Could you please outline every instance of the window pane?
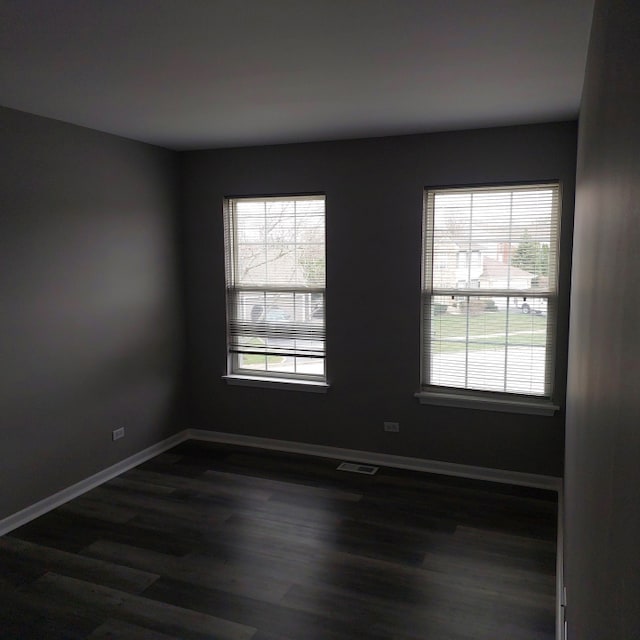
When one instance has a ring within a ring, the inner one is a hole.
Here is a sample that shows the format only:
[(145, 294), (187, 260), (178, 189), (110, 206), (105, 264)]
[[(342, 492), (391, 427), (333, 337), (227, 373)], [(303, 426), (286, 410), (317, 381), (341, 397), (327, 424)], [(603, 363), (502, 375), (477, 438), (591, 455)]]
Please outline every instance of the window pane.
[(308, 374), (321, 376), (325, 376), (325, 360), (320, 358), (310, 358), (296, 357), (295, 360), (296, 372), (302, 374)]
[(513, 300), (505, 297), (434, 296), (430, 313), (430, 335), (428, 339), (430, 384), (458, 388), (536, 395), (545, 395), (546, 353), (549, 346), (547, 315), (542, 309), (547, 307), (547, 300), (537, 300), (540, 312), (523, 312), (521, 303), (516, 307)]
[(513, 290), (549, 290), (549, 278), (553, 276), (552, 252), (555, 243), (557, 208), (557, 188), (531, 189), (458, 192), (436, 192), (433, 202), (433, 254), (429, 257), (433, 262), (433, 288), (468, 288), (474, 286), (484, 289)]
[(266, 247), (263, 243), (253, 244), (238, 244), (237, 249), (236, 278), (239, 285), (261, 285), (266, 281), (267, 273), (266, 267), (267, 263)]
[(280, 355), (270, 355), (267, 360), (267, 370), (271, 372), (286, 373), (294, 373), (293, 357)]
[(481, 297), (457, 296), (453, 299), (440, 297), (435, 297), (432, 312), (432, 343), (431, 378), (434, 384), (462, 388), (504, 391), (504, 373), (506, 338), (508, 334), (507, 323), (506, 300)]
[(266, 370), (266, 355), (263, 355), (265, 342), (260, 338), (255, 336), (241, 339), (242, 348), (248, 352), (238, 354), (239, 366), (242, 368), (258, 371), (262, 371)]

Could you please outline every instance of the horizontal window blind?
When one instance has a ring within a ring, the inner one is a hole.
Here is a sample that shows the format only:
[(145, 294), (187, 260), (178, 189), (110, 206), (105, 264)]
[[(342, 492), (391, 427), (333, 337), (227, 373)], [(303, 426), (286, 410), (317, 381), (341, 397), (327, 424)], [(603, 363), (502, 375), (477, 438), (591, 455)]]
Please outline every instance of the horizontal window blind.
[(548, 397), (552, 394), (554, 365), (559, 227), (559, 184), (541, 184), (505, 187), (428, 190), (425, 194), (423, 298), (422, 313), (423, 339), (423, 388), (440, 387)]
[(323, 195), (306, 196), (227, 199), (225, 211), (226, 243), (227, 315), (228, 347), (232, 372), (295, 378), (325, 379), (325, 200)]

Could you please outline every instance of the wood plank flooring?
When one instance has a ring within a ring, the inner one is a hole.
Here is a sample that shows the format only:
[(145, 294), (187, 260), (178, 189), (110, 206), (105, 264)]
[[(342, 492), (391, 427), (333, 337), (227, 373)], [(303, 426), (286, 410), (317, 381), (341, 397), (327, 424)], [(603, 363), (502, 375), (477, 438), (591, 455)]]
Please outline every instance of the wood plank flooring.
[(0, 539), (0, 638), (5, 639), (258, 640), (550, 640), (554, 638), (557, 497), (552, 492), (383, 468), (374, 477), (337, 471), (335, 460), (190, 441), (182, 444)]

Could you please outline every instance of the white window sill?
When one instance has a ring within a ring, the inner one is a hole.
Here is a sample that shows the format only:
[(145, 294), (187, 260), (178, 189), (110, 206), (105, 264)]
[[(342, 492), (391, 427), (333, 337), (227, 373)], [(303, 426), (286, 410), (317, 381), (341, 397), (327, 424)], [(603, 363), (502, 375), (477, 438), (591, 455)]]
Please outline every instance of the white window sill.
[(509, 398), (503, 398), (485, 397), (481, 395), (473, 395), (428, 391), (424, 391), (414, 394), (421, 404), (435, 405), (451, 407), (512, 413), (551, 416), (558, 410), (560, 406), (553, 404), (549, 399), (535, 399), (517, 400)]
[(310, 380), (296, 380), (283, 378), (250, 376), (233, 374), (222, 376), (227, 384), (238, 386), (242, 386), (288, 390), (318, 393), (327, 393), (330, 385), (325, 382)]

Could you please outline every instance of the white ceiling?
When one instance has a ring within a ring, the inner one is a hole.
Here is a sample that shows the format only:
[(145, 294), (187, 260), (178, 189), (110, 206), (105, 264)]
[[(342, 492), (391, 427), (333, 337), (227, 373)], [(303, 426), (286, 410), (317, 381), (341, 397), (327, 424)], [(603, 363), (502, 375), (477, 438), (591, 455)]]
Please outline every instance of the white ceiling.
[(171, 148), (206, 148), (388, 135), (572, 119), (578, 112), (594, 0), (0, 0), (0, 104)]

